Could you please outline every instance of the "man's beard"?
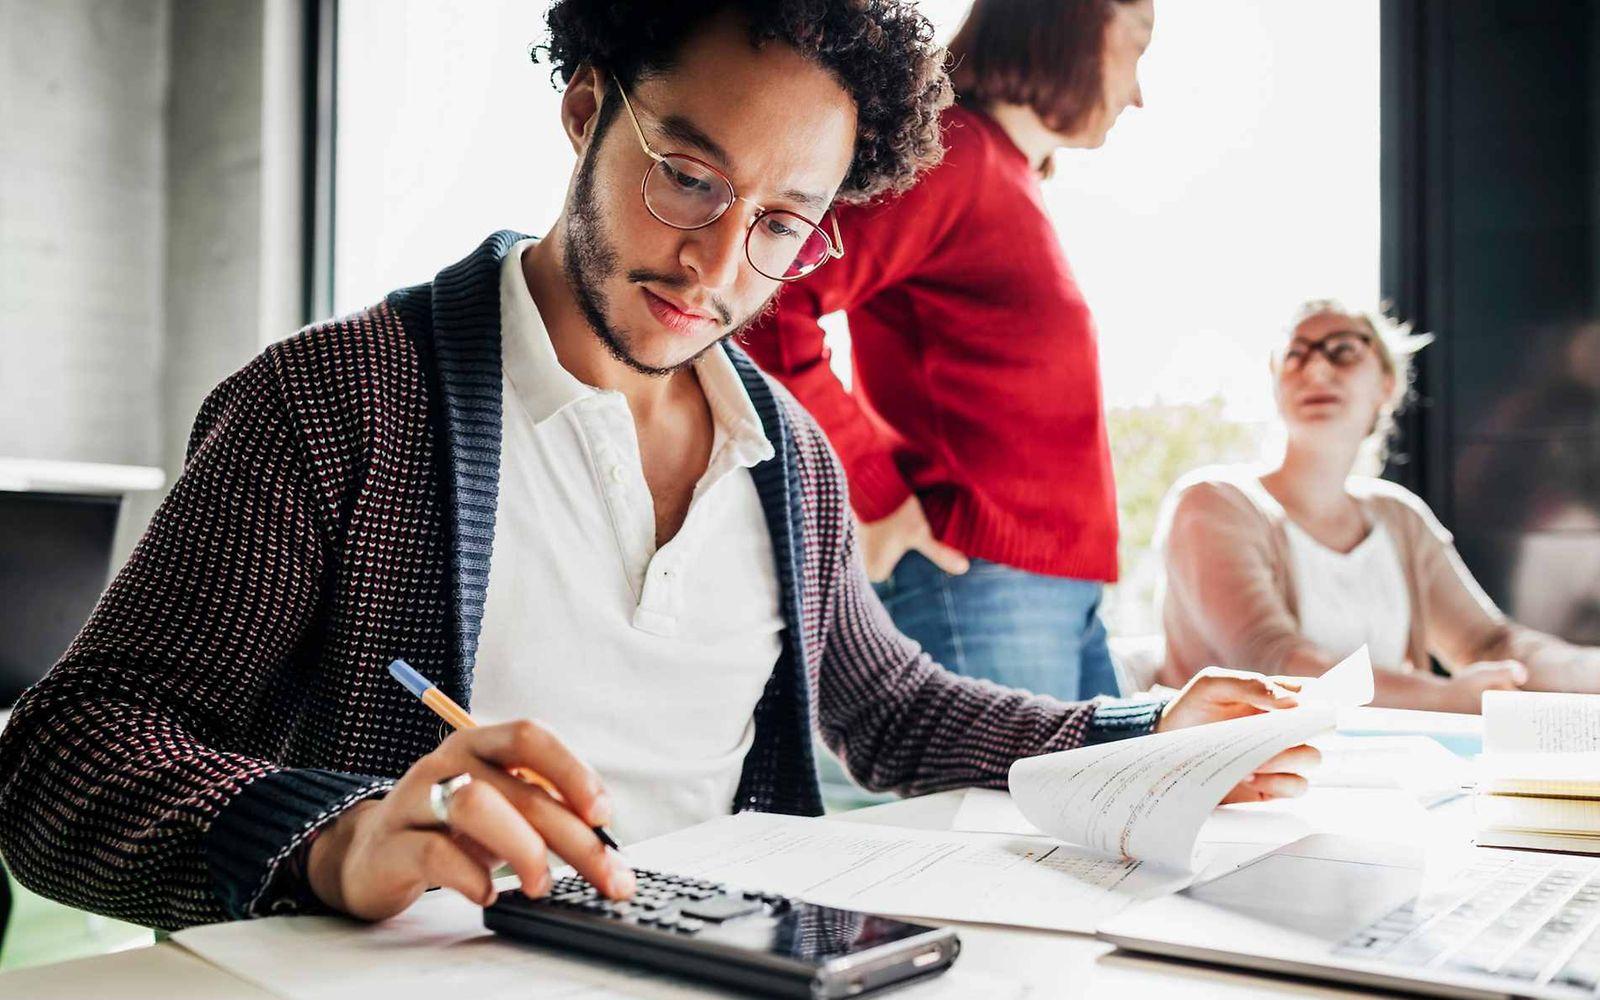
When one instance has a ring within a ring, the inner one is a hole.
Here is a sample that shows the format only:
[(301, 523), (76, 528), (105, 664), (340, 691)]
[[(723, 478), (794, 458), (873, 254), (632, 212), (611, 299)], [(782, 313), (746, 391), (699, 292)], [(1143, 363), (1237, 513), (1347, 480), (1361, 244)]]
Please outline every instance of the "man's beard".
[[(617, 270), (617, 254), (608, 236), (592, 191), (596, 146), (591, 147), (580, 168), (566, 216), (563, 269), (580, 309), (594, 332), (615, 359), (640, 374), (664, 377), (692, 366), (708, 351), (737, 336), (769, 311), (776, 293), (758, 310), (724, 335), (683, 361), (667, 367), (650, 366), (635, 356), (629, 348), (630, 337), (626, 330), (612, 326), (607, 317), (608, 305), (602, 286)], [(654, 281), (668, 288), (686, 288), (690, 283), (680, 275), (666, 275), (636, 268), (625, 275), (630, 282)], [(732, 320), (725, 308), (718, 303), (714, 305), (724, 326)]]

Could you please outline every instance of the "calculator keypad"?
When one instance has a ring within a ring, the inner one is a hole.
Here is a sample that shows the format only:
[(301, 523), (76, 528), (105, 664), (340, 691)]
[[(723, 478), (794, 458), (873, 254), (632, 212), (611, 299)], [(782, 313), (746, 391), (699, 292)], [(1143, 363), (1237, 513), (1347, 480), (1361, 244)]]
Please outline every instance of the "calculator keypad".
[(691, 936), (708, 926), (753, 915), (776, 915), (789, 909), (789, 901), (780, 894), (732, 889), (711, 881), (635, 868), (636, 892), (630, 901), (615, 901), (608, 899), (581, 877), (573, 875), (556, 880), (545, 899), (529, 899), (527, 903), (582, 913), (597, 917)]

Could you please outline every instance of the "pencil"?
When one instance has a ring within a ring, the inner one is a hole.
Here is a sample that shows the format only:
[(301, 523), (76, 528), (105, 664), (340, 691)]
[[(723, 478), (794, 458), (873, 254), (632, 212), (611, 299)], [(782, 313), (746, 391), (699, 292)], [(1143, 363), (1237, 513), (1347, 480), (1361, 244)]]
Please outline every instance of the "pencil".
[[(457, 730), (478, 728), (478, 724), (472, 716), (402, 659), (396, 659), (389, 666), (390, 674), (447, 723)], [(559, 802), (565, 802), (557, 788), (547, 779), (532, 769), (524, 767), (509, 768), (512, 775), (528, 783), (538, 786)], [(590, 828), (604, 845), (620, 852), (620, 846), (602, 826), (597, 825)]]

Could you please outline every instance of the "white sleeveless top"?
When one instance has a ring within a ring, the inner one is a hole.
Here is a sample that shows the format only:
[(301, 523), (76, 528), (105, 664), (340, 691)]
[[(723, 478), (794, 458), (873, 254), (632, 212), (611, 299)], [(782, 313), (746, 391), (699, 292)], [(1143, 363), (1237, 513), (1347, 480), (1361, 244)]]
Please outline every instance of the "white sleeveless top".
[(1379, 521), (1359, 544), (1348, 553), (1340, 553), (1319, 543), (1291, 520), (1285, 519), (1290, 567), (1296, 594), (1301, 634), (1331, 655), (1341, 659), (1366, 644), (1375, 667), (1404, 668), (1408, 651), (1411, 613), (1407, 583), (1396, 545), (1385, 525)]

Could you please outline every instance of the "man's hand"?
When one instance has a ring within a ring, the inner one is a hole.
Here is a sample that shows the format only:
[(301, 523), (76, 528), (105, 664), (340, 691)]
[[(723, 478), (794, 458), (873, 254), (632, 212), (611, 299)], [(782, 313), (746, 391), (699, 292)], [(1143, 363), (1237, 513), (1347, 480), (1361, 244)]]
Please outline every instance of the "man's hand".
[(1528, 681), (1528, 671), (1522, 663), (1513, 660), (1477, 662), (1457, 671), (1439, 687), (1435, 708), (1440, 711), (1473, 714), (1481, 714), (1483, 692), (1490, 690), (1516, 690)]
[(895, 567), (908, 551), (918, 551), (947, 573), (958, 575), (967, 572), (970, 563), (965, 555), (935, 538), (918, 500), (913, 495), (890, 515), (877, 521), (858, 524), (858, 532), (867, 573), (871, 582), (883, 582), (889, 578)]
[[(436, 749), (413, 765), (385, 798), (355, 804), (313, 842), (306, 865), (311, 889), (328, 906), (363, 919), (380, 920), (402, 912), (431, 886), (454, 888), (474, 902), (487, 906), (495, 897), (490, 873), (503, 861), (512, 865), (527, 895), (543, 895), (551, 887), (546, 845), (612, 898), (627, 899), (635, 889), (632, 871), (602, 845), (590, 827), (610, 822), (610, 805), (598, 778), (551, 733), (536, 723), (523, 721), (455, 732)], [(450, 828), (441, 827), (429, 803), (433, 784), (466, 773), (473, 779), (450, 797)], [(506, 773), (513, 766), (526, 766), (549, 778), (561, 792), (566, 804)]]
[[(1284, 677), (1268, 677), (1255, 673), (1210, 667), (1194, 676), (1164, 711), (1155, 731), (1160, 732), (1241, 717), (1275, 709), (1290, 708), (1298, 704), (1295, 696), (1300, 690), (1299, 679)], [(1285, 750), (1267, 761), (1229, 792), (1222, 803), (1251, 802), (1303, 795), (1309, 786), (1304, 775), (1320, 763), (1320, 752), (1312, 746), (1300, 745)]]

